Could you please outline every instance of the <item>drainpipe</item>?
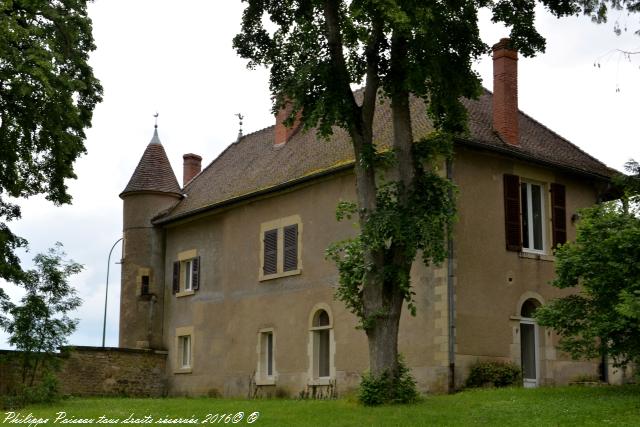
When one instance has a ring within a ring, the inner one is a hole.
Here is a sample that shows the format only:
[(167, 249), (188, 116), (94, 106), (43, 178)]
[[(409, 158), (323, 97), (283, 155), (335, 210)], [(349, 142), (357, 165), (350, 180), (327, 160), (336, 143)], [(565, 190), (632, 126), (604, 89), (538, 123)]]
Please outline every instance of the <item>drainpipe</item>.
[[(448, 245), (447, 272), (447, 287), (448, 309), (448, 351), (449, 373), (449, 384), (448, 389), (449, 393), (455, 392), (455, 341), (456, 337), (455, 314), (455, 298), (454, 279), (455, 275), (454, 268), (454, 244), (453, 237), (449, 236), (447, 244)], [(446, 164), (446, 172), (447, 178), (451, 183), (453, 180), (453, 170), (452, 172), (453, 163), (451, 159), (447, 159)], [(453, 197), (453, 189), (449, 189), (449, 196), (451, 200)]]

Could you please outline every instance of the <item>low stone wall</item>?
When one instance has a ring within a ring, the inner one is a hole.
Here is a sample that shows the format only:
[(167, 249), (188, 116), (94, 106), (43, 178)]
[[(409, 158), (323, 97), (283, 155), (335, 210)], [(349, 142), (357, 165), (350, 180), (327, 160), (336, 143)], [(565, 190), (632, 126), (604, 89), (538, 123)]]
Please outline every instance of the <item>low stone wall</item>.
[[(60, 356), (61, 368), (56, 374), (59, 381), (60, 392), (65, 395), (88, 396), (145, 396), (158, 397), (166, 395), (166, 383), (165, 374), (166, 352), (148, 350), (76, 346), (64, 348)], [(20, 381), (20, 363), (17, 357), (19, 352), (7, 351), (0, 351), (0, 393), (4, 393), (11, 384)]]

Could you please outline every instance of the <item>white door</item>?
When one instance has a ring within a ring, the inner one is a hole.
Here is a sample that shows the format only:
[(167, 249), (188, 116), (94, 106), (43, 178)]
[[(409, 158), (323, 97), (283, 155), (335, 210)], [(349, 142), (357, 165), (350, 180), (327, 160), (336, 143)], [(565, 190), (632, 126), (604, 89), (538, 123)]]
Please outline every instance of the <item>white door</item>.
[(523, 374), (523, 384), (525, 388), (537, 387), (539, 383), (540, 373), (539, 374), (538, 330), (538, 326), (533, 319), (522, 318), (520, 323), (521, 337), (521, 363)]

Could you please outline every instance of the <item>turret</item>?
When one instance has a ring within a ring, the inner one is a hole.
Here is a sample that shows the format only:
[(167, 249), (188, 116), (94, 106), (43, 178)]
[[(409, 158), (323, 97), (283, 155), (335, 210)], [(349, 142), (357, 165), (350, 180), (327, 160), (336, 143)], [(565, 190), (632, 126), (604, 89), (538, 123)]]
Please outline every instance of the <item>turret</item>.
[(163, 255), (164, 251), (164, 230), (153, 226), (152, 219), (175, 205), (182, 198), (182, 192), (159, 138), (156, 124), (152, 139), (146, 148), (128, 184), (120, 196), (123, 200), (123, 233), (124, 237), (122, 266), (119, 339), (119, 346), (126, 348), (162, 348), (162, 326), (164, 283)]

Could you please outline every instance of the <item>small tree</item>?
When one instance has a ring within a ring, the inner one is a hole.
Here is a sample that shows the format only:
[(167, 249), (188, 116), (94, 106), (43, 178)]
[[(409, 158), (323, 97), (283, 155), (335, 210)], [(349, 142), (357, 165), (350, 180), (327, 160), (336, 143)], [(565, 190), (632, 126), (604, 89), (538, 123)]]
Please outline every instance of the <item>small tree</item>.
[(69, 317), (68, 313), (78, 308), (82, 300), (76, 296), (76, 291), (68, 282), (69, 277), (80, 272), (83, 266), (70, 260), (65, 260), (66, 255), (62, 250), (62, 243), (56, 243), (55, 247), (34, 257), (35, 269), (26, 271), (21, 285), (27, 291), (18, 306), (5, 298), (3, 305), (10, 317), (0, 319), (2, 325), (9, 335), (9, 343), (21, 352), (22, 384), (32, 386), (36, 377), (37, 370), (41, 367), (48, 367), (56, 350), (67, 342), (68, 336), (75, 331), (78, 321)]
[[(578, 293), (554, 300), (536, 311), (536, 317), (540, 325), (553, 327), (561, 336), (560, 348), (575, 358), (591, 358), (606, 354), (618, 365), (640, 361), (640, 251), (640, 217), (635, 203), (628, 204), (614, 201), (580, 211), (581, 218), (577, 228), (577, 237), (575, 242), (565, 244), (556, 251), (556, 278), (552, 285), (560, 288), (581, 287)], [(624, 189), (624, 200), (637, 200), (638, 192), (627, 185)], [(639, 175), (622, 177), (618, 182), (636, 182)]]

